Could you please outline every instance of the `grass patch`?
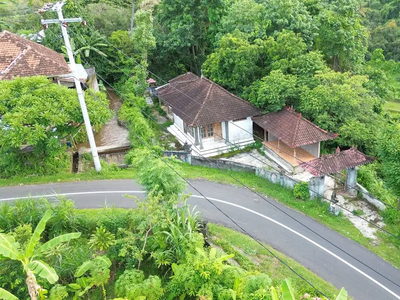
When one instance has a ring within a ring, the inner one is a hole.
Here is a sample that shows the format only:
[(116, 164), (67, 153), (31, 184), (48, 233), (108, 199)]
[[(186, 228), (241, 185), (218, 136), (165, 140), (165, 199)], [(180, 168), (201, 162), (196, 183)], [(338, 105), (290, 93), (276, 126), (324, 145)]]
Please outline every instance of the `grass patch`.
[[(188, 179), (205, 179), (220, 183), (237, 185), (240, 186), (235, 179), (228, 176), (230, 174), (253, 190), (272, 198), (311, 217), (330, 228), (347, 237), (357, 242), (400, 269), (400, 242), (396, 239), (382, 232), (377, 235), (381, 242), (377, 245), (367, 238), (363, 236), (359, 230), (346, 218), (341, 215), (335, 216), (327, 211), (330, 204), (318, 200), (308, 201), (303, 201), (295, 200), (292, 191), (281, 186), (270, 182), (254, 175), (250, 173), (230, 171), (225, 171), (199, 166), (193, 166), (186, 164), (180, 164), (181, 175)], [(112, 168), (98, 173), (94, 171), (78, 174), (61, 174), (49, 176), (16, 177), (9, 179), (0, 179), (0, 186), (5, 186), (31, 184), (38, 184), (75, 181), (82, 181), (110, 179), (133, 179), (137, 176), (135, 170), (131, 168), (125, 169), (116, 169)], [(397, 227), (388, 226), (386, 229), (391, 232), (395, 232), (399, 231)]]
[[(249, 271), (257, 271), (265, 273), (273, 280), (272, 286), (280, 286), (283, 280), (290, 277), (296, 294), (296, 299), (298, 299), (306, 293), (314, 294), (314, 290), (304, 281), (295, 275), (285, 266), (274, 257), (265, 249), (252, 239), (246, 235), (225, 227), (210, 223), (208, 225), (210, 238), (211, 242), (222, 248), (223, 252), (235, 254), (234, 260), (245, 269)], [(297, 262), (283, 254), (277, 251), (268, 245), (264, 244), (271, 252), (284, 261), (305, 278), (314, 284), (317, 288), (325, 293), (329, 298), (334, 299), (339, 291), (331, 284), (325, 281), (309, 270)]]

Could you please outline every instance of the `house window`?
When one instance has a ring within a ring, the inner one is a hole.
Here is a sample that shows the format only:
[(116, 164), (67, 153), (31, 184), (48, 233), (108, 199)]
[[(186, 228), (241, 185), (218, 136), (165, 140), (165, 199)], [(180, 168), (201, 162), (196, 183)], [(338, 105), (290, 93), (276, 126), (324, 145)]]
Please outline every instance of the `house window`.
[(205, 126), (201, 126), (200, 129), (202, 138), (206, 138), (213, 137), (213, 128), (212, 124)]

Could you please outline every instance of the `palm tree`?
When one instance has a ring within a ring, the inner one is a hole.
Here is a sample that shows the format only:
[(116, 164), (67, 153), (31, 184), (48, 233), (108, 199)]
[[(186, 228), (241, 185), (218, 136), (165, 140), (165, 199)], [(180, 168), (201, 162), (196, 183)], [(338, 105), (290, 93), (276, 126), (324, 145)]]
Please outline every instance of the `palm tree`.
[[(51, 211), (47, 210), (35, 229), (32, 236), (24, 249), (21, 249), (19, 243), (15, 241), (13, 236), (2, 233), (0, 233), (0, 257), (8, 258), (14, 260), (20, 261), (24, 271), (27, 275), (26, 282), (31, 299), (36, 300), (42, 288), (38, 285), (35, 274), (47, 280), (51, 285), (58, 281), (58, 276), (55, 270), (45, 262), (39, 259), (42, 253), (61, 244), (80, 237), (81, 233), (70, 233), (58, 236), (50, 240), (39, 247), (37, 247), (42, 233), (45, 229), (46, 223), (51, 217)], [(4, 299), (14, 299), (9, 297)], [(0, 290), (0, 299), (2, 295)]]

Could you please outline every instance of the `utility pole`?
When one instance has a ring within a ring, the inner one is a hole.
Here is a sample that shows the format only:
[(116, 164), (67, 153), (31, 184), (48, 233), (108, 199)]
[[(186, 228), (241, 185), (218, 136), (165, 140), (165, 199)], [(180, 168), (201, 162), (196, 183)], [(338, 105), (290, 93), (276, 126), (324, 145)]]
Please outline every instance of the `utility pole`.
[(58, 15), (58, 19), (40, 20), (45, 29), (49, 26), (47, 25), (57, 23), (60, 25), (62, 33), (70, 64), (70, 67), (78, 96), (87, 133), (96, 171), (101, 172), (101, 166), (93, 133), (87, 109), (82, 89), (81, 84), (78, 78), (77, 70), (75, 61), (68, 35), (67, 30), (68, 23), (77, 22), (83, 23), (81, 18), (68, 18), (64, 19), (62, 11), (62, 8), (66, 2), (62, 1), (63, 2), (57, 2), (53, 4), (46, 4), (44, 8), (38, 12), (43, 12), (49, 10), (57, 12)]

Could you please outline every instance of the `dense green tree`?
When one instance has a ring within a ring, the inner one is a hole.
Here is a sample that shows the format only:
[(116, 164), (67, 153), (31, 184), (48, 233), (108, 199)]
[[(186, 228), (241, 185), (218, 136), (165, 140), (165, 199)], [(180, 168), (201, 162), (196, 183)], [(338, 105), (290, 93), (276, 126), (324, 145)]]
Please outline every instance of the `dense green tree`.
[(367, 30), (361, 23), (361, 18), (359, 14), (356, 0), (335, 0), (329, 3), (328, 9), (321, 12), (318, 36), (316, 39), (316, 48), (322, 52), (334, 70), (339, 71), (358, 70), (363, 62), (367, 51)]
[(261, 75), (260, 60), (260, 53), (263, 48), (259, 45), (250, 43), (243, 34), (236, 32), (232, 34), (228, 34), (222, 38), (216, 51), (209, 55), (203, 66), (204, 74), (212, 80), (225, 87), (239, 94), (243, 91), (244, 87), (248, 86)]
[(200, 69), (209, 51), (210, 44), (209, 31), (211, 25), (219, 20), (219, 11), (223, 2), (216, 0), (163, 0), (156, 8), (156, 16), (157, 24), (156, 28), (157, 50), (153, 63), (160, 69), (170, 68), (169, 73), (181, 72), (179, 69), (189, 70), (200, 75)]
[(263, 109), (264, 113), (274, 112), (279, 110), (286, 105), (292, 105), (295, 98), (298, 92), (296, 86), (296, 76), (283, 74), (281, 70), (273, 71), (267, 76), (258, 81), (254, 82), (246, 92), (245, 97), (256, 106)]
[(400, 61), (400, 28), (398, 25), (398, 21), (394, 20), (391, 20), (385, 24), (380, 25), (371, 32), (371, 36), (369, 42), (369, 49), (371, 52), (376, 49), (383, 49), (385, 57), (388, 59), (392, 59), (396, 61)]
[(376, 131), (378, 127), (375, 125), (381, 123), (381, 117), (375, 113), (376, 107), (380, 106), (380, 98), (366, 88), (365, 85), (368, 81), (368, 77), (360, 75), (352, 75), (349, 73), (342, 73), (330, 71), (315, 76), (318, 81), (318, 85), (313, 88), (306, 87), (301, 90), (300, 110), (304, 116), (314, 122), (322, 128), (329, 131), (343, 134), (343, 137), (339, 137), (341, 144), (348, 145), (356, 145), (362, 147), (363, 150), (372, 153), (376, 152), (374, 139), (369, 141), (367, 137), (376, 138), (377, 136)]
[(303, 1), (299, 0), (264, 0), (263, 2), (266, 8), (266, 13), (265, 18), (269, 21), (271, 25), (267, 32), (271, 34), (276, 34), (283, 30), (289, 30), (301, 36), (309, 47), (311, 47), (313, 43), (314, 37), (317, 31), (317, 24), (315, 19), (309, 13)]
[(252, 0), (239, 0), (233, 2), (231, 6), (227, 8), (227, 13), (221, 19), (219, 27), (218, 32), (215, 37), (216, 44), (224, 35), (228, 33), (232, 33), (236, 30), (248, 34), (252, 38), (260, 38), (265, 36), (267, 29), (270, 25), (270, 21), (266, 17), (266, 10), (265, 6)]
[[(83, 118), (75, 90), (54, 84), (44, 77), (28, 77), (24, 78), (17, 78), (11, 81), (0, 81), (0, 114), (1, 118), (0, 125), (0, 176), (7, 176), (27, 174), (38, 174), (53, 173), (68, 170), (69, 163), (64, 143), (72, 139), (73, 135), (77, 133), (83, 122)], [(86, 93), (86, 101), (91, 122), (94, 126), (106, 123), (111, 116), (111, 112), (108, 108), (108, 101), (103, 93), (87, 92)], [(28, 146), (32, 146), (32, 151), (23, 150)]]
[(129, 30), (130, 14), (130, 8), (107, 4), (108, 3), (92, 3), (86, 6), (87, 13), (91, 18), (92, 24), (98, 31), (107, 36), (110, 36), (114, 31), (121, 30)]

